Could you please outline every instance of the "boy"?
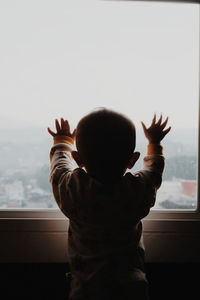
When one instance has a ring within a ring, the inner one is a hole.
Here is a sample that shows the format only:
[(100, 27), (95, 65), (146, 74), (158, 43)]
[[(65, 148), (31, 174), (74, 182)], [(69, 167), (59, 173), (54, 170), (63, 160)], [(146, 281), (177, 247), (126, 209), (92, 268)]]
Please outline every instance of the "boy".
[[(50, 151), (51, 169), (50, 180), (52, 184), (54, 196), (60, 209), (69, 218), (68, 241), (68, 254), (71, 276), (70, 300), (134, 300), (148, 300), (148, 288), (144, 267), (144, 248), (142, 242), (142, 219), (147, 216), (156, 199), (156, 191), (161, 185), (164, 162), (160, 142), (171, 128), (166, 129), (168, 118), (162, 123), (162, 114), (157, 123), (155, 114), (149, 128), (142, 122), (144, 133), (149, 142), (147, 149), (147, 155), (144, 159), (144, 169), (134, 174), (125, 171), (132, 168), (141, 154), (135, 151), (135, 128), (133, 123), (123, 115), (106, 109), (100, 109), (87, 115), (80, 120), (76, 130), (71, 134), (68, 121), (63, 119), (55, 121), (56, 133), (48, 127), (48, 132), (54, 137), (54, 145)], [(72, 158), (76, 161), (79, 167), (73, 170), (71, 166)], [(72, 151), (71, 146), (74, 142), (76, 136), (77, 151)]]

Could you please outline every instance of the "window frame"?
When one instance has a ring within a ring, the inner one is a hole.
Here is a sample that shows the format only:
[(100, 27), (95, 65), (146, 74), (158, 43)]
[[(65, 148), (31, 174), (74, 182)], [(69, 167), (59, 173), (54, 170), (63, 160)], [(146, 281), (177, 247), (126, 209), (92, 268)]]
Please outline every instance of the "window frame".
[[(67, 263), (66, 247), (67, 239), (67, 231), (69, 220), (57, 209), (30, 209), (26, 210), (14, 209), (4, 209), (0, 211), (0, 238), (1, 242), (0, 253), (0, 262), (58, 262)], [(200, 262), (200, 199), (199, 195), (200, 187), (200, 158), (199, 154), (200, 148), (200, 125), (199, 123), (198, 134), (198, 169), (197, 206), (196, 210), (158, 210), (160, 211), (152, 210), (147, 217), (143, 220), (145, 247), (147, 251), (147, 262)], [(177, 2), (199, 4), (200, 9), (199, 1), (158, 1), (153, 2)], [(199, 113), (198, 118), (200, 118), (200, 82), (199, 85)], [(172, 242), (175, 246), (171, 248)]]

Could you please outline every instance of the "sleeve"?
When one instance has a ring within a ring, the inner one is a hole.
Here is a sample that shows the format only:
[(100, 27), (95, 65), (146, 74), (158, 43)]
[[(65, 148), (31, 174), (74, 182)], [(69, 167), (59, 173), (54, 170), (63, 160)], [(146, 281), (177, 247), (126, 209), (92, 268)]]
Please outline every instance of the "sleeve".
[(162, 181), (162, 176), (165, 162), (164, 161), (164, 157), (162, 154), (162, 147), (161, 145), (157, 145), (149, 144), (147, 150), (147, 155), (144, 157), (143, 162), (143, 169), (134, 174), (138, 179), (141, 185), (142, 192), (144, 200), (144, 205), (148, 208), (146, 209), (153, 207), (155, 203), (157, 190), (160, 188)]
[(60, 209), (62, 210), (62, 206), (60, 192), (60, 187), (63, 181), (67, 182), (69, 180), (73, 170), (73, 165), (72, 161), (71, 152), (72, 151), (70, 145), (73, 143), (70, 143), (67, 137), (61, 138), (59, 140), (57, 136), (56, 139), (54, 137), (54, 146), (51, 148), (50, 153), (50, 182), (52, 186), (54, 197)]

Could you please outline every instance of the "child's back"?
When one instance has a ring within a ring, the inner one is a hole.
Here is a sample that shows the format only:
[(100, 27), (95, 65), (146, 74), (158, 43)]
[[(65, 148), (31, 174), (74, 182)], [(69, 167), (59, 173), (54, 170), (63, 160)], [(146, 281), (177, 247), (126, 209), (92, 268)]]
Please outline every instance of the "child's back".
[[(61, 124), (56, 120), (57, 133), (53, 133), (49, 128), (49, 133), (54, 136), (54, 145), (51, 150), (51, 180), (55, 198), (62, 212), (68, 217), (70, 222), (68, 234), (68, 254), (71, 274), (72, 278), (71, 283), (70, 299), (104, 300), (113, 299), (148, 299), (147, 286), (144, 269), (144, 250), (142, 242), (142, 219), (148, 214), (150, 209), (155, 204), (156, 191), (160, 186), (164, 163), (160, 141), (170, 128), (164, 131), (167, 121), (162, 124), (160, 119), (156, 124), (155, 116), (149, 129), (143, 124), (145, 134), (149, 140), (148, 155), (144, 159), (144, 169), (134, 174), (125, 173), (127, 168), (132, 168), (139, 156), (139, 152), (134, 152), (135, 146), (135, 129), (133, 124), (124, 116), (105, 110), (101, 110), (88, 115), (79, 122), (76, 133), (76, 139), (77, 151), (71, 151), (70, 145), (75, 137), (75, 132), (70, 134), (68, 122), (61, 119)], [(79, 166), (74, 171), (70, 168), (71, 154)], [(85, 166), (86, 172), (81, 168)]]

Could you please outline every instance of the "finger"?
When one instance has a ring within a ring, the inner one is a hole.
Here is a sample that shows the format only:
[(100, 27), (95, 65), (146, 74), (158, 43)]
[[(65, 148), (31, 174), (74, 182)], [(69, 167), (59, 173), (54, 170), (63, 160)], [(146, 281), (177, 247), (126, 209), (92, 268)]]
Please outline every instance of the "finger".
[(74, 139), (76, 135), (76, 129), (74, 129), (74, 130), (71, 137)]
[(58, 120), (56, 118), (55, 122), (55, 126), (58, 133), (61, 129), (60, 126), (60, 125)]
[(165, 121), (164, 120), (163, 125), (162, 123), (160, 127), (163, 129), (164, 129), (168, 121), (168, 116)]
[(145, 124), (141, 121), (142, 126), (144, 131), (148, 130), (147, 129)]
[(63, 118), (60, 119), (62, 129), (65, 128), (65, 122)]
[(157, 125), (160, 125), (162, 121), (162, 113), (157, 123)]
[(67, 132), (70, 133), (70, 128), (68, 120), (65, 120), (64, 123), (65, 124), (64, 127)]
[(169, 127), (169, 128), (163, 131), (163, 132), (165, 136), (171, 129), (171, 127)]
[(153, 116), (152, 122), (150, 126), (150, 127), (154, 125), (156, 121), (156, 113), (154, 113), (154, 118)]
[(49, 127), (47, 129), (48, 131), (53, 137), (56, 136), (56, 132), (55, 134)]

